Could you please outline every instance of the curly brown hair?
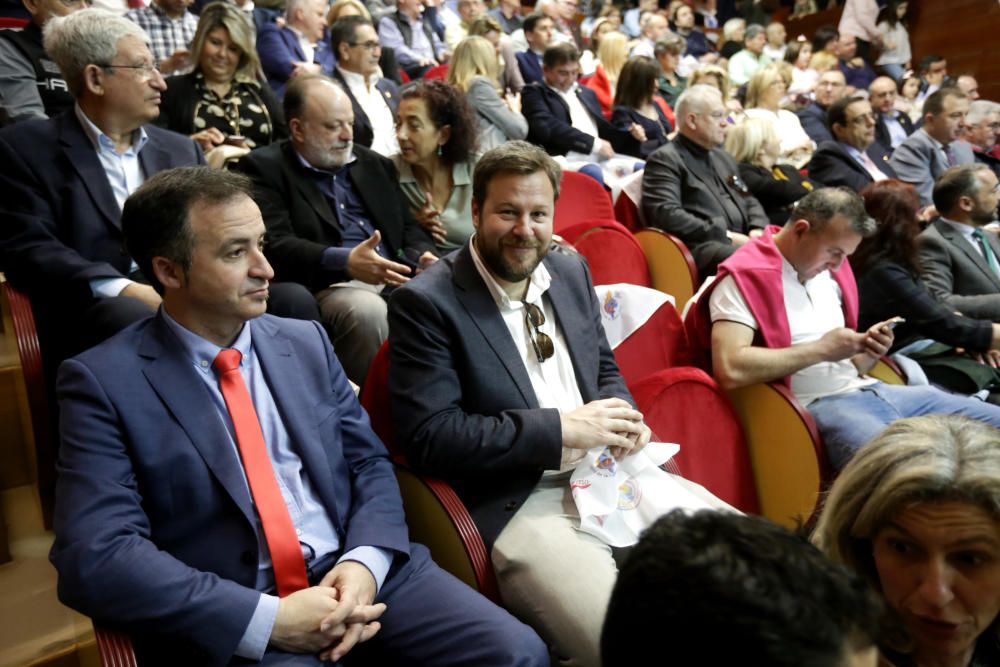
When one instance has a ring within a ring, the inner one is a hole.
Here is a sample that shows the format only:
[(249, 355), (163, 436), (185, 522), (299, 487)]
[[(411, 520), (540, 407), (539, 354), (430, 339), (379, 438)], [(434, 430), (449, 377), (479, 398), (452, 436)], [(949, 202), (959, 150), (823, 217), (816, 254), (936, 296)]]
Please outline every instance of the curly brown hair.
[(450, 125), (451, 131), (448, 141), (441, 148), (441, 155), (448, 163), (453, 164), (470, 161), (477, 148), (478, 125), (476, 117), (464, 94), (452, 85), (440, 80), (427, 80), (421, 79), (406, 86), (401, 93), (401, 99), (422, 99), (426, 105), (428, 115), (437, 130)]

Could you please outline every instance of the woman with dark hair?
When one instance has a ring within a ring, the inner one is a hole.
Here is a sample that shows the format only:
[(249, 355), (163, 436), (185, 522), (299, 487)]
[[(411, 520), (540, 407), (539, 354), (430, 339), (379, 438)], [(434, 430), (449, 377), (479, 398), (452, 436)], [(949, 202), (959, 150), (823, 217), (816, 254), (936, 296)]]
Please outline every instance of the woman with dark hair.
[(989, 321), (964, 316), (936, 300), (920, 280), (922, 271), (918, 256), (918, 236), (922, 228), (917, 216), (920, 205), (914, 187), (896, 180), (886, 180), (871, 184), (861, 192), (867, 211), (878, 223), (876, 234), (863, 240), (851, 258), (859, 289), (859, 330), (896, 316), (906, 318), (896, 326), (893, 352), (902, 351), (919, 362), (931, 380), (951, 390), (972, 393), (984, 387), (969, 388), (967, 371), (979, 374), (972, 359), (957, 354), (955, 348), (971, 353), (976, 360), (995, 368), (1000, 362), (1000, 326)]
[(812, 38), (812, 48), (814, 56), (819, 53), (824, 51), (836, 56), (837, 43), (839, 39), (839, 33), (836, 27), (832, 25), (824, 25), (817, 29)]
[(477, 143), (477, 119), (463, 93), (444, 81), (420, 79), (403, 90), (397, 113), (397, 138), (401, 152), (392, 158), (399, 172), (401, 188), (415, 217), (434, 238), (439, 254), (449, 252), (462, 246), (473, 233), (471, 208), (474, 159)]
[[(617, 127), (624, 129), (632, 134), (634, 146), (625, 153), (644, 159), (668, 141), (668, 136), (674, 129), (659, 105), (655, 103), (653, 98), (657, 91), (660, 68), (654, 60), (645, 56), (638, 56), (629, 60), (621, 70), (616, 91), (611, 122)], [(643, 129), (641, 133), (634, 129), (636, 125)]]
[(215, 2), (203, 8), (191, 47), (194, 69), (190, 73), (168, 78), (156, 124), (161, 127), (190, 136), (199, 143), (205, 153), (225, 143), (240, 145), (250, 149), (268, 144), (287, 135), (280, 103), (263, 78), (261, 67), (255, 45), (254, 29), (249, 16), (229, 2)]

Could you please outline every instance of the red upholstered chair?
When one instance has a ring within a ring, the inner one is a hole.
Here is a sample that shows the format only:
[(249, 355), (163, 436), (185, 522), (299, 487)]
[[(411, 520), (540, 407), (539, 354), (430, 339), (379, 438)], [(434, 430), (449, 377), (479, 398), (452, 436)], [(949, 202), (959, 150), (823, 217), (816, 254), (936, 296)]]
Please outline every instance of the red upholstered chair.
[(12, 17), (0, 17), (0, 29), (23, 29), (28, 23), (27, 19)]
[(669, 468), (687, 479), (700, 484), (727, 503), (747, 513), (758, 513), (759, 506), (753, 473), (740, 422), (725, 394), (711, 377), (702, 371), (691, 366), (661, 370), (635, 383), (629, 383), (629, 389), (657, 441), (679, 443), (682, 449), (671, 461)]
[(630, 387), (653, 372), (663, 369), (681, 366), (689, 366), (691, 362), (684, 326), (673, 304), (666, 302), (640, 327), (630, 335), (615, 348), (614, 353), (622, 376)]
[(103, 667), (137, 667), (137, 661), (130, 638), (124, 633), (95, 624), (94, 629), (99, 656)]
[(625, 192), (621, 192), (614, 204), (614, 218), (625, 227), (634, 233), (639, 231), (644, 227), (639, 209), (637, 205)]
[(558, 233), (587, 259), (591, 272), (594, 285), (621, 283), (628, 283), (648, 287), (652, 286), (650, 274), (645, 255), (632, 233), (619, 223), (611, 219), (592, 219), (579, 222)]
[(388, 380), (389, 362), (388, 343), (384, 343), (373, 360), (360, 395), (360, 402), (368, 413), (374, 430), (386, 445), (394, 461), (411, 539), (427, 546), (437, 564), (498, 604), (500, 599), (490, 557), (480, 534), (464, 505), (450, 485), (444, 481), (419, 474), (408, 466), (405, 456), (395, 438), (389, 405)]
[(565, 169), (562, 174), (559, 197), (556, 202), (554, 214), (554, 232), (563, 236), (563, 230), (584, 220), (614, 220), (615, 216), (610, 195), (599, 183), (587, 175)]
[(448, 75), (449, 65), (445, 63), (432, 67), (424, 73), (422, 78), (426, 80), (446, 80)]

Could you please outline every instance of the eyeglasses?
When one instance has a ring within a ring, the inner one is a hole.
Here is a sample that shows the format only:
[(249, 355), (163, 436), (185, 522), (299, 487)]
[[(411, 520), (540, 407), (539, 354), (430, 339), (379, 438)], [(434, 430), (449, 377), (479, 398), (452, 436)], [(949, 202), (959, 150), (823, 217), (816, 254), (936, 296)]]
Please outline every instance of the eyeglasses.
[(140, 72), (140, 75), (144, 81), (150, 80), (154, 77), (154, 73), (159, 74), (159, 70), (155, 64), (146, 63), (138, 65), (97, 64), (100, 67), (106, 69), (128, 69)]
[(71, 8), (82, 6), (89, 7), (92, 5), (92, 0), (59, 0), (64, 7)]
[(381, 46), (380, 42), (376, 41), (368, 41), (366, 42), (360, 42), (350, 43), (350, 47), (361, 47), (368, 51), (374, 51), (380, 48)]
[(545, 317), (543, 312), (537, 305), (522, 301), (525, 311), (525, 321), (538, 362), (542, 363), (546, 360), (554, 355), (554, 345), (552, 339), (538, 328), (545, 324)]

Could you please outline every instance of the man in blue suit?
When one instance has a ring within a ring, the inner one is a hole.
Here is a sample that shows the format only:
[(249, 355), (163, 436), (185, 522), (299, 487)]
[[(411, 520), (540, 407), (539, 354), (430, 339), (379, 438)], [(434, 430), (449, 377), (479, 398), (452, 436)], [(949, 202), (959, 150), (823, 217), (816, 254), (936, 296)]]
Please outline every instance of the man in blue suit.
[(527, 50), (515, 54), (521, 74), (525, 84), (543, 81), (542, 64), (545, 51), (552, 40), (554, 25), (553, 19), (540, 12), (533, 12), (525, 18), (523, 25), (523, 33), (528, 46)]
[[(59, 391), (63, 413), (53, 561), (59, 572), (60, 600), (97, 620), (130, 632), (141, 664), (224, 665), (254, 660), (267, 664), (315, 665), (361, 652), (371, 664), (440, 665), (548, 665), (546, 648), (528, 628), (434, 565), (423, 546), (409, 544), (399, 494), (387, 452), (373, 432), (320, 325), (264, 315), (272, 271), (263, 254), (265, 227), (247, 178), (223, 171), (182, 167), (149, 179), (127, 202), (122, 218), (128, 247), (164, 299), (159, 313), (66, 363), (60, 368)], [(270, 497), (261, 492), (262, 474), (274, 489)]]
[(529, 124), (529, 141), (543, 147), (551, 155), (565, 155), (571, 151), (599, 159), (610, 159), (616, 151), (624, 152), (631, 137), (628, 131), (614, 127), (604, 116), (595, 92), (576, 83), (579, 72), (579, 53), (572, 44), (562, 43), (548, 48), (545, 52), (543, 68), (543, 81), (526, 85), (522, 92), (523, 113)]
[(285, 27), (279, 27), (275, 24), (266, 24), (261, 28), (257, 41), (257, 49), (267, 81), (279, 98), (283, 96), (288, 79), (299, 74), (308, 73), (330, 75), (337, 59), (324, 39), (326, 4), (323, 0), (289, 0), (286, 7)]

